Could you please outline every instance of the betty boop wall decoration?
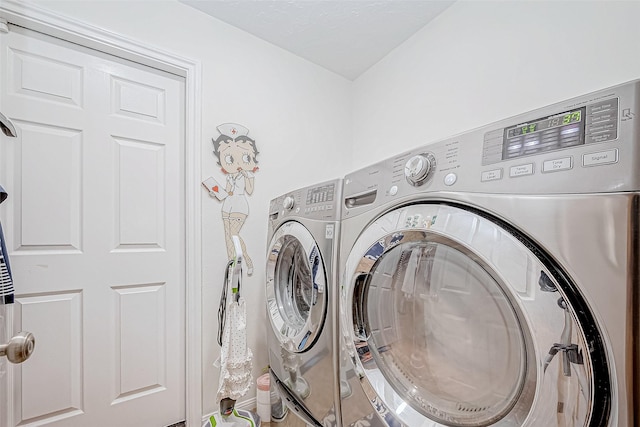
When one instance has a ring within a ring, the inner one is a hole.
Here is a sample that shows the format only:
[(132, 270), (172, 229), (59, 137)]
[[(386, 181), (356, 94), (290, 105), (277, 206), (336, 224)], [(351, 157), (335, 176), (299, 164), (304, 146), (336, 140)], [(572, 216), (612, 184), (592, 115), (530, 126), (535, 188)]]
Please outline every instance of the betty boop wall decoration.
[(217, 159), (217, 163), (225, 177), (224, 185), (220, 184), (214, 177), (207, 178), (202, 184), (208, 191), (210, 196), (222, 202), (221, 212), (223, 221), (227, 253), (229, 260), (234, 258), (234, 249), (232, 236), (236, 235), (240, 238), (244, 259), (246, 263), (248, 276), (253, 274), (253, 263), (246, 250), (245, 243), (240, 233), (249, 213), (249, 207), (247, 197), (253, 193), (255, 174), (258, 170), (258, 151), (254, 140), (248, 136), (249, 130), (242, 125), (231, 123), (225, 123), (216, 127), (221, 136), (212, 139), (213, 145), (213, 153)]

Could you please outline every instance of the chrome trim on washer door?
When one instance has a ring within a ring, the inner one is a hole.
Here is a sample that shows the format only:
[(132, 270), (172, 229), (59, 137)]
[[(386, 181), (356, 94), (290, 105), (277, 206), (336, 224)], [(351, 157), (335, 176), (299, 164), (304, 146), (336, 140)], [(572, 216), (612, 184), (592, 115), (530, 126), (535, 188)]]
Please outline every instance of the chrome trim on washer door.
[(559, 277), (537, 253), (496, 222), (474, 212), (450, 205), (425, 203), (403, 207), (383, 215), (368, 226), (356, 241), (345, 264), (345, 282), (341, 297), (343, 333), (350, 337), (352, 358), (366, 394), (379, 414), (389, 425), (470, 426), (587, 426), (600, 405), (608, 406), (608, 391), (596, 401), (593, 361), (605, 356), (600, 348), (594, 355), (594, 340), (589, 335), (596, 325), (583, 325), (577, 322), (585, 308), (568, 283), (557, 282)]
[(275, 334), (284, 348), (291, 352), (299, 353), (308, 350), (315, 342), (323, 327), (328, 305), (326, 287), (327, 280), (324, 262), (314, 239), (310, 232), (301, 224), (295, 221), (288, 221), (281, 225), (274, 234), (269, 246), (266, 273), (266, 298), (270, 322)]

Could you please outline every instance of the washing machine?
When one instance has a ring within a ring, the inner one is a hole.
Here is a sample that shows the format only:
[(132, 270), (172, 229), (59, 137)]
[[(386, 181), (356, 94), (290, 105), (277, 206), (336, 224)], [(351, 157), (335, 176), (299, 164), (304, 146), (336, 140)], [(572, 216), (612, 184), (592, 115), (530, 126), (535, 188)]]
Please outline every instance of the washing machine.
[(286, 425), (332, 426), (336, 424), (336, 405), (339, 401), (339, 371), (336, 365), (336, 337), (337, 267), (340, 224), (341, 180), (337, 179), (289, 192), (271, 201), (269, 213), (269, 228), (266, 270), (266, 303), (269, 322), (267, 339), (272, 380), (277, 386), (281, 396), (289, 411), (271, 416)]
[[(640, 425), (639, 293), (640, 269), (640, 82), (634, 81), (532, 111), (450, 138), (416, 148), (344, 176), (340, 274), (340, 321), (345, 375), (352, 387), (366, 397), (370, 408), (385, 425), (415, 427), (456, 426), (559, 426), (628, 427)], [(342, 403), (343, 420), (351, 419), (352, 406), (345, 398)]]

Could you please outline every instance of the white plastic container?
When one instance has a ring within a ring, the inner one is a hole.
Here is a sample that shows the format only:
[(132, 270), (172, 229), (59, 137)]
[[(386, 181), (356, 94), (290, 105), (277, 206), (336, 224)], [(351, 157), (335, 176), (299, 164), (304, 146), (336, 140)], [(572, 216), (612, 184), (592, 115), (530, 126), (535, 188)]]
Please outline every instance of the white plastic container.
[(260, 417), (261, 421), (267, 422), (271, 422), (271, 412), (270, 389), (270, 377), (268, 373), (266, 373), (257, 378), (257, 405), (256, 412)]

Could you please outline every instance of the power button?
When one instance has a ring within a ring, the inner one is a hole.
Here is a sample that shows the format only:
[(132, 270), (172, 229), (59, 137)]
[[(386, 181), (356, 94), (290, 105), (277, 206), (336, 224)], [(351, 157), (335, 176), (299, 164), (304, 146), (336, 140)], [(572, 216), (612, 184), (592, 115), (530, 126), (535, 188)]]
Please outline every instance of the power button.
[(457, 180), (457, 175), (454, 173), (448, 173), (444, 178), (444, 184), (448, 186), (450, 186), (454, 184)]

